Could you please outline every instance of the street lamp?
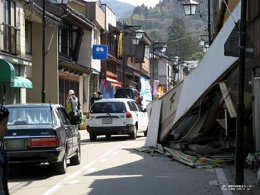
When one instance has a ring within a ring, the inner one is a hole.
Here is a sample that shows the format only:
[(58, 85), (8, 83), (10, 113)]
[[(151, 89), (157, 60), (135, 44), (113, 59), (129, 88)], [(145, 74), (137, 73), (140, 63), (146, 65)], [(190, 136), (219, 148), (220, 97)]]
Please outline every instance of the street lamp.
[(175, 56), (173, 57), (174, 63), (175, 66), (176, 64), (178, 71), (178, 81), (180, 81), (180, 71), (179, 60), (179, 56)]
[(187, 0), (186, 2), (182, 4), (184, 9), (185, 15), (195, 15), (197, 6), (198, 4), (200, 4), (195, 1), (191, 0)]
[[(152, 85), (152, 96), (154, 100), (154, 81), (155, 75), (154, 77), (155, 72), (154, 67), (155, 69), (155, 51), (159, 49), (160, 52), (163, 53), (165, 52), (167, 48), (167, 44), (164, 42), (153, 42), (152, 45), (153, 62), (152, 64), (153, 70)], [(157, 69), (157, 75), (158, 73), (158, 67)]]
[[(123, 45), (122, 56), (123, 72), (123, 97), (125, 97), (125, 67), (127, 62), (128, 54), (126, 52), (126, 44), (125, 39), (126, 33), (130, 33), (126, 31), (127, 29), (137, 27), (141, 28), (139, 27), (141, 26), (132, 26), (124, 25), (123, 28)], [(145, 32), (143, 30), (139, 29), (134, 32), (131, 33), (135, 35), (136, 36), (132, 36), (131, 41), (132, 45), (138, 45), (140, 40), (143, 36), (143, 35)], [(128, 47), (130, 47), (129, 45)]]
[(205, 42), (203, 48), (203, 52), (206, 53), (208, 51), (209, 47), (208, 42)]
[[(182, 4), (183, 6), (185, 15), (195, 15), (197, 6), (199, 5), (199, 3), (193, 0), (187, 0), (186, 2)], [(210, 1), (212, 0), (208, 0), (208, 26), (207, 31), (208, 29), (208, 36), (209, 44), (210, 46), (212, 42), (211, 33), (211, 12), (210, 7), (211, 9)]]

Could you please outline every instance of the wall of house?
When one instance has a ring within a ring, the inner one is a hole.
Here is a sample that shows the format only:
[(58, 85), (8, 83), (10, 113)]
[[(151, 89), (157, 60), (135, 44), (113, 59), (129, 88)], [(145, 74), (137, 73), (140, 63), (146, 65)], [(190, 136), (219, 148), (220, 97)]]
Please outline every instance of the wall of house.
[(159, 59), (158, 64), (158, 69), (159, 73), (158, 71), (159, 81), (159, 85), (163, 85), (167, 84), (167, 64), (165, 60), (163, 59)]
[(106, 17), (105, 24), (105, 30), (109, 30), (109, 24), (111, 24), (111, 25), (116, 27), (117, 26), (116, 24), (117, 18), (115, 14), (106, 4), (102, 4), (102, 8), (105, 13)]
[(80, 49), (78, 61), (79, 64), (85, 66), (89, 68), (91, 68), (92, 48), (92, 31), (90, 31), (84, 30), (84, 34), (82, 38), (82, 43)]
[[(101, 42), (100, 35), (100, 31), (98, 30), (92, 30), (92, 43), (91, 47), (93, 50), (93, 45), (99, 45)], [(92, 68), (100, 72), (101, 70), (101, 60), (94, 60), (91, 55), (92, 60), (91, 67)]]
[(251, 27), (247, 29), (247, 32), (250, 37), (251, 41), (252, 39), (254, 50), (255, 56), (259, 56), (260, 54), (260, 36), (259, 38), (260, 30), (260, 1), (249, 1), (248, 12), (249, 10), (248, 17), (248, 23), (250, 26)]
[(84, 16), (86, 16), (86, 8), (84, 3), (82, 3), (75, 1), (73, 1), (69, 3), (69, 6), (74, 9), (78, 11), (76, 12), (78, 12)]
[(144, 58), (144, 63), (142, 63), (142, 73), (143, 71), (146, 75), (148, 72), (148, 75), (150, 75), (149, 72), (150, 74), (150, 69), (149, 62), (150, 64), (149, 58), (145, 57)]
[[(47, 49), (51, 39), (52, 34), (53, 35), (53, 39), (51, 44), (50, 49), (46, 57), (45, 68), (45, 83), (46, 97), (45, 95), (46, 102), (57, 103), (59, 102), (58, 95), (59, 90), (58, 79), (58, 28), (48, 26), (46, 29), (46, 49)], [(27, 102), (33, 103), (37, 103), (41, 102), (42, 86), (42, 24), (34, 22), (32, 26), (33, 33), (34, 35), (32, 41), (33, 58), (32, 75), (32, 81), (34, 86), (33, 89), (28, 91)]]

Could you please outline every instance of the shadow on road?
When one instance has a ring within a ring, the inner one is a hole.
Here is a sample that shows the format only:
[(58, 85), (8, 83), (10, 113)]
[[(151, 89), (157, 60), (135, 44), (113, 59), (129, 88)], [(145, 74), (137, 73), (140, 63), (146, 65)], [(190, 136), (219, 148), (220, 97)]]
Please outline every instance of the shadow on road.
[(125, 195), (129, 195), (136, 194), (134, 195), (158, 194), (162, 195), (167, 194), (209, 194), (216, 195), (221, 193), (219, 186), (210, 186), (209, 181), (216, 179), (215, 174), (207, 172), (206, 170), (192, 169), (176, 162), (173, 162), (168, 158), (158, 154), (151, 156), (150, 154), (138, 152), (134, 149), (124, 149), (121, 150), (126, 150), (132, 154), (130, 155), (136, 155), (141, 156), (141, 160), (125, 164), (104, 170), (86, 174), (85, 177), (97, 177), (90, 187), (93, 190), (87, 194), (94, 195), (106, 194)]
[[(81, 140), (81, 144), (85, 145), (87, 143), (97, 143), (112, 142), (119, 142), (132, 140), (130, 138), (130, 136), (126, 135), (113, 135), (110, 137), (102, 136), (98, 136), (96, 141), (90, 141), (89, 137), (88, 139), (83, 139)], [(139, 135), (138, 135), (137, 138), (144, 137)]]
[(53, 167), (49, 166), (48, 164), (40, 165), (23, 165), (19, 164), (15, 165), (16, 164), (11, 164), (9, 168), (9, 182), (24, 182), (22, 181), (32, 182), (38, 180), (44, 180), (49, 178), (50, 177), (57, 175), (54, 171)]

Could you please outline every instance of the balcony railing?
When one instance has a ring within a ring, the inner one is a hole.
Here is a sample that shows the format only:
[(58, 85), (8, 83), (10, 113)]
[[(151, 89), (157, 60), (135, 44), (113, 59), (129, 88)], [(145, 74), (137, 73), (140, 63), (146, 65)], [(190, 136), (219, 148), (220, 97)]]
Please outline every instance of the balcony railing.
[(2, 44), (0, 44), (0, 48), (2, 52), (5, 52), (14, 55), (20, 55), (20, 46), (21, 48), (20, 41), (20, 29), (19, 29), (16, 27), (6, 24), (2, 23), (2, 30), (0, 42), (2, 42)]

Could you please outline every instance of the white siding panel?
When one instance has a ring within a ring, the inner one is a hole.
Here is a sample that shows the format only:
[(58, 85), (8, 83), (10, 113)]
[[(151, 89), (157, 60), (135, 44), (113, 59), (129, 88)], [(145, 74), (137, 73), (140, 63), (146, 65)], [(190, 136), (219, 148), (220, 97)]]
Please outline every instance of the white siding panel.
[[(208, 88), (238, 59), (239, 58), (233, 57), (224, 56), (224, 44), (235, 26), (234, 22), (230, 16), (211, 46), (208, 52), (206, 53), (196, 69), (195, 69), (193, 73), (189, 75), (184, 81), (183, 87), (181, 93), (176, 115), (173, 124), (177, 122), (193, 105)], [(237, 22), (241, 17), (241, 4), (240, 2), (233, 12), (233, 16)]]

